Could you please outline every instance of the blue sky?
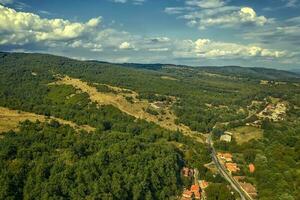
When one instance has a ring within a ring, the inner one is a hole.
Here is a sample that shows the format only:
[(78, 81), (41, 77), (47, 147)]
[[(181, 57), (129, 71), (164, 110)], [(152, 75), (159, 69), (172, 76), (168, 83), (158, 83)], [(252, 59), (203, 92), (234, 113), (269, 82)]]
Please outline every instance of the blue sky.
[(236, 65), (256, 67), (268, 67), (284, 69), (300, 69), (300, 2), (296, 0), (246, 0), (242, 1), (234, 0), (91, 0), (87, 1), (77, 0), (0, 0), (0, 51), (38, 52), (62, 55), (79, 59), (93, 59), (114, 62), (165, 63), (184, 64), (197, 66), (218, 65)]

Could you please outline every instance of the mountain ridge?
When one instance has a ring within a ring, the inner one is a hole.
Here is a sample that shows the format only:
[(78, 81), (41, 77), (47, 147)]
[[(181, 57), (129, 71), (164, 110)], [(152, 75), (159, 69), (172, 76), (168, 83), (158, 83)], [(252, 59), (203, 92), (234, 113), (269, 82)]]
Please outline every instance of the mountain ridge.
[(173, 67), (192, 69), (202, 72), (214, 73), (229, 76), (234, 76), (246, 78), (263, 79), (269, 80), (296, 81), (300, 81), (300, 74), (295, 70), (291, 71), (279, 69), (259, 67), (247, 67), (231, 65), (225, 66), (196, 66), (180, 65), (172, 64), (152, 63), (148, 64), (136, 63), (119, 63), (109, 62), (97, 60), (79, 60), (72, 58), (64, 56), (48, 54), (40, 53), (30, 53), (8, 52), (0, 52), (0, 56), (2, 57), (7, 54), (14, 55), (25, 55), (46, 56), (50, 56), (55, 57), (61, 59), (66, 59), (90, 63), (108, 64), (130, 68), (141, 69), (156, 71), (162, 71), (164, 66)]

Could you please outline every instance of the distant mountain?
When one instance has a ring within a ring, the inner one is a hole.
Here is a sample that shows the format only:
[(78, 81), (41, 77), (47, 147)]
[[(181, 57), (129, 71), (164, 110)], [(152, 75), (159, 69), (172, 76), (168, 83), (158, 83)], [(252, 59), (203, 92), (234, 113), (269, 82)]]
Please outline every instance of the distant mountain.
[(297, 74), (300, 74), (300, 69), (290, 69), (292, 70), (288, 70), (290, 71)]
[(285, 81), (292, 80), (292, 81), (300, 79), (300, 70), (296, 71), (287, 71), (274, 69), (254, 67), (250, 67), (230, 66), (222, 66), (218, 67), (218, 66), (196, 67), (191, 67), (183, 65), (163, 64), (150, 64), (130, 63), (126, 63), (122, 64), (118, 64), (125, 67), (129, 67), (141, 69), (153, 70), (158, 71), (162, 70), (165, 66), (177, 68), (192, 69), (209, 73), (220, 74), (220, 75), (240, 77), (249, 78), (259, 79), (274, 80), (280, 80)]
[[(128, 68), (141, 69), (151, 70), (156, 71), (164, 71), (165, 68), (172, 69), (172, 68), (176, 69), (187, 70), (195, 70), (199, 72), (203, 72), (223, 75), (228, 76), (241, 77), (245, 78), (260, 79), (268, 80), (287, 81), (300, 81), (300, 69), (296, 69), (289, 71), (265, 68), (253, 67), (227, 66), (205, 66), (193, 67), (184, 65), (166, 64), (156, 63), (152, 64), (130, 63), (111, 63), (102, 61), (92, 60), (85, 61), (91, 63), (102, 64), (112, 66), (120, 66)], [(37, 58), (42, 57), (46, 59), (50, 58), (57, 61), (65, 58), (62, 57), (43, 54), (28, 54), (32, 59), (32, 56)], [(17, 55), (23, 55), (16, 53), (0, 53), (0, 57), (8, 54)], [(73, 60), (72, 58), (67, 60)]]
[(158, 70), (163, 69), (161, 68), (165, 65), (163, 64), (148, 64), (132, 63), (124, 63), (122, 64), (118, 64), (125, 67), (130, 67), (140, 69), (156, 70)]
[(300, 79), (300, 75), (293, 72), (281, 70), (274, 69), (262, 68), (251, 67), (251, 68), (236, 66), (225, 66), (221, 67), (201, 67), (202, 70), (210, 73), (214, 73), (231, 76), (244, 77), (272, 80), (289, 80)]

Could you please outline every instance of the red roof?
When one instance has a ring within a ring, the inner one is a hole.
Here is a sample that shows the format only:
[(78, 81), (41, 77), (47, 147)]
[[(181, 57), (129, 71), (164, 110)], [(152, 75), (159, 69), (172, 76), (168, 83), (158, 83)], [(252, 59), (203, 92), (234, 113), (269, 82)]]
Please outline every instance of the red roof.
[(250, 163), (252, 164), (249, 164), (249, 169), (250, 173), (254, 173), (255, 169), (255, 168), (254, 164)]
[(199, 191), (200, 189), (199, 185), (192, 185), (191, 187), (191, 191)]
[(206, 180), (201, 180), (200, 183), (200, 187), (203, 189), (207, 187), (208, 187), (208, 182), (204, 181)]
[(231, 172), (236, 172), (240, 170), (237, 166), (237, 164), (235, 163), (227, 163), (225, 164), (227, 169)]
[(201, 194), (199, 185), (192, 185), (190, 190), (185, 189), (183, 192), (182, 197), (183, 197), (182, 199), (186, 198), (190, 198), (191, 199), (194, 194), (195, 198), (195, 199), (199, 199), (201, 198)]

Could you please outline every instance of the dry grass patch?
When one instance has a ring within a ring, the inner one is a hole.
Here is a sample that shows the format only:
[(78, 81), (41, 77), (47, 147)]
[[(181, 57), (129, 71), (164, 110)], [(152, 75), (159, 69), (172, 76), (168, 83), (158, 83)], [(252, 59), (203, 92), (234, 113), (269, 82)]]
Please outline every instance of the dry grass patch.
[(173, 78), (175, 77), (165, 76), (161, 76), (161, 79), (167, 80), (171, 80), (176, 81), (179, 79)]
[(42, 122), (47, 122), (51, 120), (55, 120), (62, 124), (71, 126), (72, 127), (77, 130), (84, 130), (90, 132), (95, 130), (95, 128), (86, 125), (82, 126), (80, 126), (72, 122), (65, 120), (53, 117), (47, 117), (43, 115), (39, 115), (32, 113), (15, 110), (7, 109), (9, 108), (0, 107), (0, 133), (3, 132), (8, 132), (6, 131), (12, 130), (17, 131), (18, 129), (19, 123), (24, 121), (27, 120), (34, 122), (38, 120)]
[[(143, 119), (149, 122), (153, 122), (166, 129), (174, 131), (179, 130), (185, 134), (190, 136), (195, 135), (196, 132), (191, 131), (190, 128), (182, 124), (176, 125), (175, 122), (176, 116), (171, 109), (172, 104), (176, 101), (176, 97), (169, 97), (173, 100), (170, 104), (165, 103), (162, 107), (150, 103), (148, 100), (142, 100), (138, 99), (138, 93), (134, 91), (109, 85), (105, 85), (115, 92), (101, 92), (97, 90), (97, 88), (90, 84), (79, 79), (69, 77), (69, 76), (59, 78), (61, 79), (56, 82), (52, 84), (60, 84), (71, 85), (75, 88), (84, 92), (88, 94), (91, 101), (96, 103), (100, 106), (101, 105), (111, 105), (117, 108), (123, 112), (129, 115), (139, 119)], [(150, 109), (156, 111), (156, 114), (151, 114), (146, 111)], [(197, 137), (197, 141), (203, 142), (203, 138)], [(164, 103), (163, 101), (158, 103)]]
[(238, 144), (242, 144), (247, 142), (253, 139), (259, 139), (263, 137), (263, 130), (259, 128), (251, 126), (244, 126), (240, 127), (230, 130), (231, 133), (233, 133), (233, 136), (236, 140)]

